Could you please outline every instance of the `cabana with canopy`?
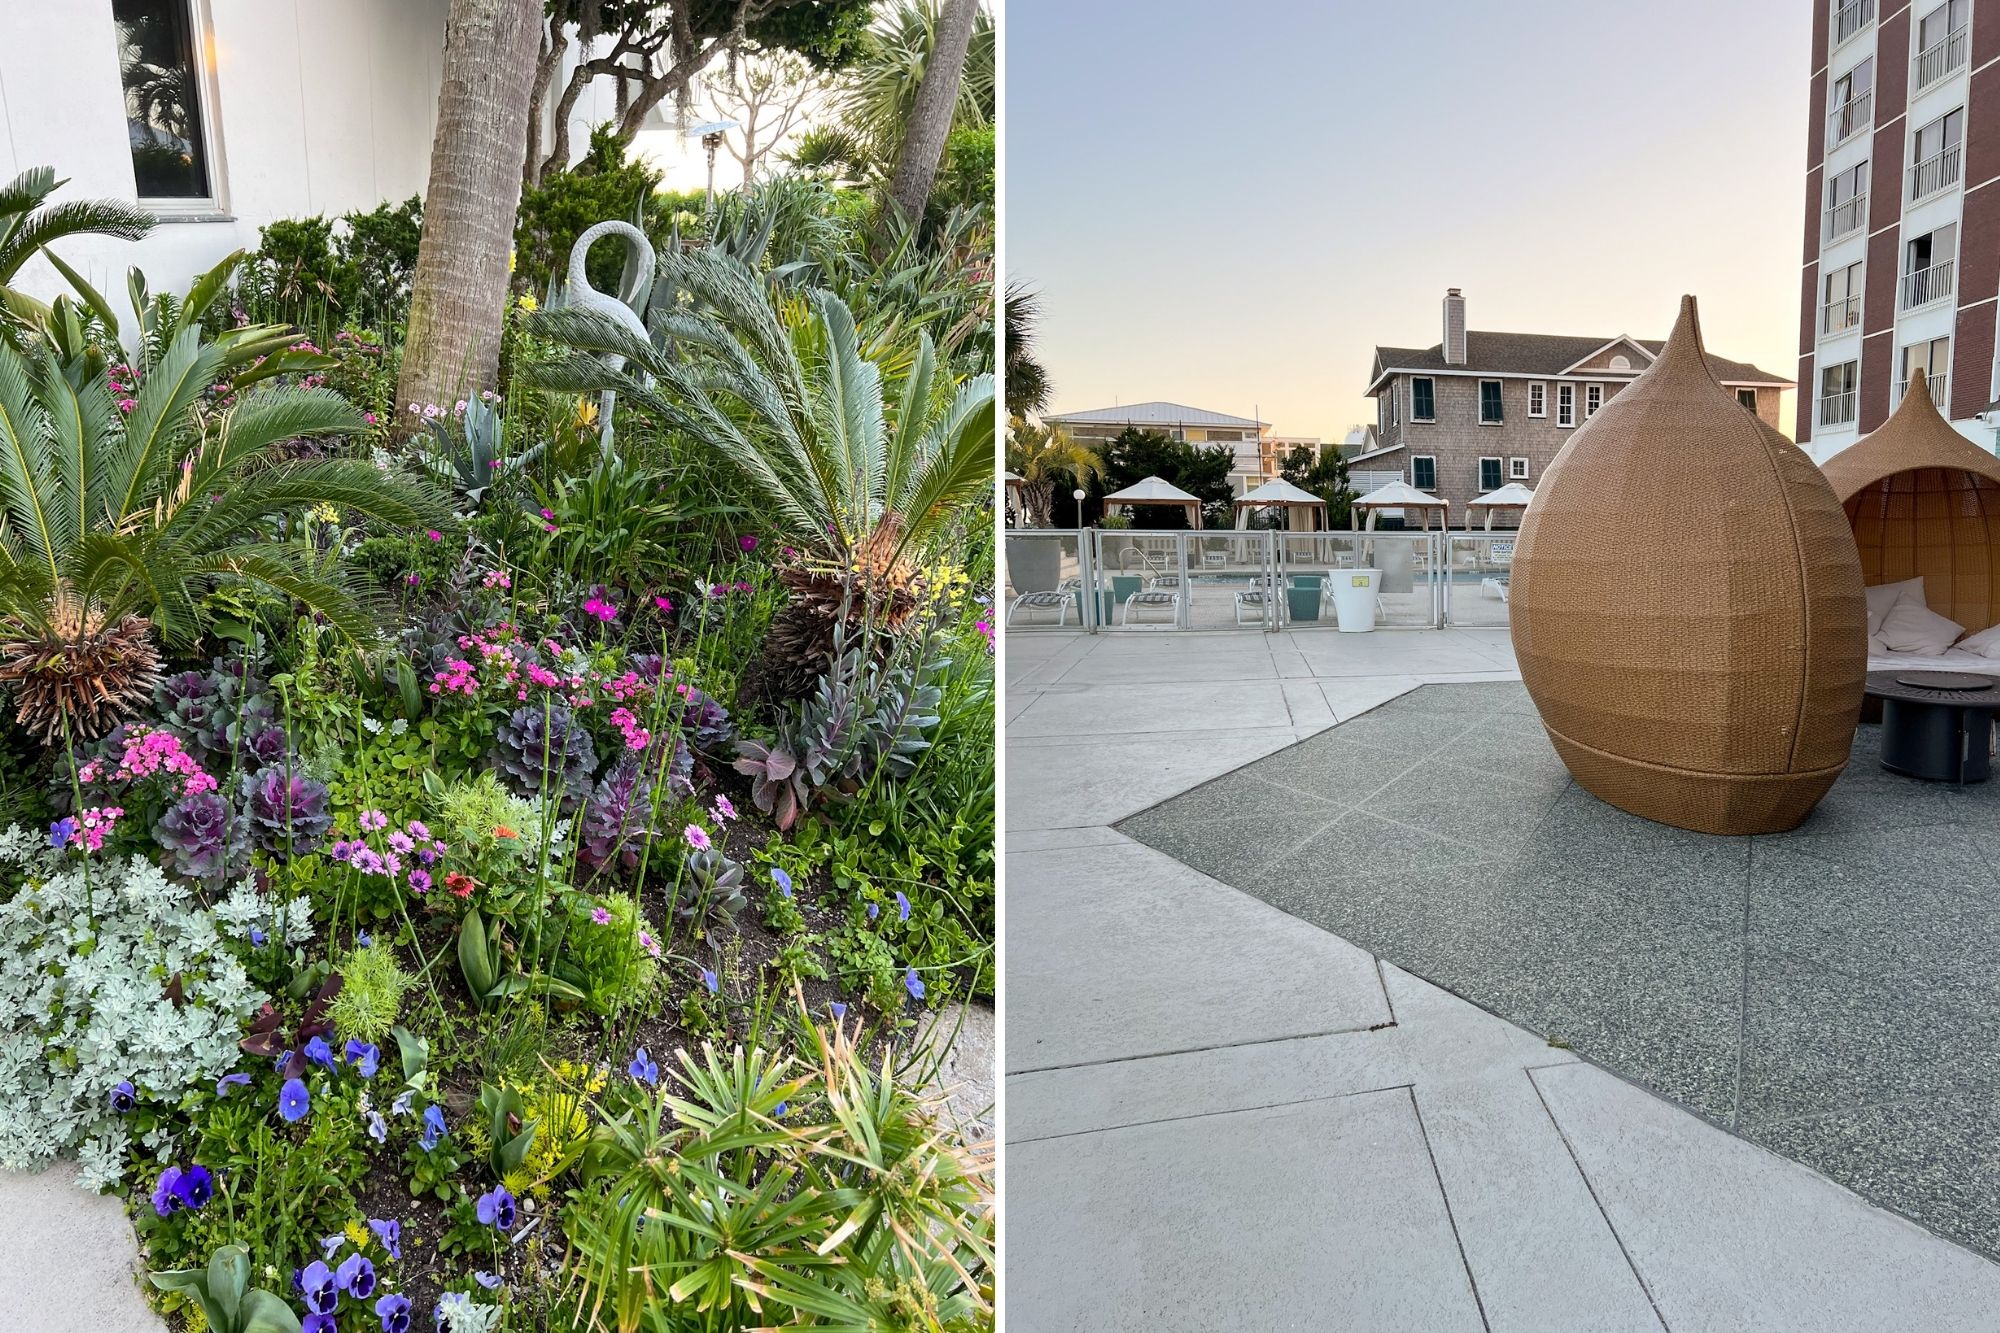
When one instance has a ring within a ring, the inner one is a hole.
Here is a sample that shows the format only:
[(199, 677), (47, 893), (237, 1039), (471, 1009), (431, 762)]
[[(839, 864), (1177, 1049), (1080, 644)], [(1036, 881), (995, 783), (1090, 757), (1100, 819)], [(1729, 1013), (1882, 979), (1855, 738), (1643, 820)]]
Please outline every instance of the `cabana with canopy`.
[(1114, 506), (1169, 505), (1180, 507), (1186, 515), (1191, 529), (1201, 529), (1200, 502), (1198, 498), (1155, 475), (1104, 497), (1103, 503), (1107, 510)]
[(1471, 511), (1478, 508), (1485, 508), (1484, 529), (1491, 530), (1496, 512), (1503, 509), (1512, 509), (1525, 513), (1534, 496), (1532, 489), (1519, 482), (1513, 482), (1467, 502), (1466, 528), (1471, 531), (1473, 515)]
[(1004, 502), (1007, 507), (1025, 519), (1026, 508), (1025, 491), (1025, 479), (1010, 471), (1003, 471)]
[[(1234, 500), (1236, 527), (1240, 530), (1247, 527), (1250, 514), (1258, 508), (1283, 507), (1287, 514), (1286, 529), (1293, 531), (1314, 531), (1328, 526), (1325, 500), (1280, 477)], [(1319, 511), (1316, 525), (1313, 512), (1315, 508)]]
[(1437, 514), (1440, 528), (1448, 528), (1448, 502), (1439, 497), (1424, 492), (1398, 479), (1352, 501), (1350, 516), (1351, 526), (1360, 529), (1360, 512), (1367, 511), (1366, 530), (1374, 530), (1378, 513), (1386, 509), (1416, 510), (1423, 515), (1422, 528), (1429, 530), (1431, 513)]
[[(1975, 633), (2000, 623), (2000, 460), (1956, 431), (1934, 407), (1922, 370), (1916, 370), (1897, 410), (1881, 426), (1824, 464), (1823, 471), (1847, 514), (1859, 550), (1864, 583), (1872, 588), (1920, 578), (1927, 608)], [(1871, 592), (1870, 627), (1876, 630), (1875, 604), (1882, 600)]]

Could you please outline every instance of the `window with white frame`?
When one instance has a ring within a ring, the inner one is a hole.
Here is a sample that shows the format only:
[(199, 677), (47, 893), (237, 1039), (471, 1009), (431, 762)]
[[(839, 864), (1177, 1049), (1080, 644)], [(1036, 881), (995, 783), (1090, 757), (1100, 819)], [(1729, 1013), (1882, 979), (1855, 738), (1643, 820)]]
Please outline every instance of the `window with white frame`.
[(217, 192), (211, 164), (209, 109), (204, 103), (208, 84), (203, 59), (205, 45), (197, 31), (193, 0), (113, 0), (112, 8), (136, 194), (145, 205), (170, 211), (212, 206)]
[(1498, 457), (1482, 457), (1478, 460), (1479, 486), (1482, 493), (1499, 489), (1502, 484), (1502, 459)]
[(1908, 390), (1909, 382), (1917, 370), (1921, 369), (1925, 374), (1930, 399), (1943, 410), (1948, 404), (1948, 380), (1950, 365), (1951, 339), (1945, 336), (1904, 346), (1897, 393), (1898, 399)]
[(1573, 427), (1575, 423), (1575, 385), (1568, 383), (1558, 383), (1556, 403), (1556, 423), (1558, 427)]
[(1479, 423), (1497, 425), (1503, 423), (1502, 383), (1498, 380), (1489, 380), (1481, 379), (1479, 383)]
[(1754, 415), (1758, 412), (1758, 393), (1754, 387), (1745, 387), (1736, 389), (1736, 397), (1740, 405)]
[(1858, 229), (1865, 219), (1869, 180), (1869, 163), (1864, 161), (1851, 168), (1835, 173), (1829, 178), (1826, 188), (1825, 240), (1831, 241)]
[(1528, 384), (1528, 416), (1532, 418), (1546, 418), (1546, 386), (1543, 382), (1533, 381)]
[(1584, 414), (1586, 419), (1592, 416), (1603, 404), (1603, 386), (1598, 383), (1590, 383), (1585, 388), (1585, 407)]
[(1508, 460), (1508, 475), (1510, 480), (1517, 481), (1526, 481), (1529, 477), (1529, 459), (1525, 457), (1513, 457)]
[(1949, 223), (1904, 241), (1905, 254), (1902, 305), (1906, 310), (1943, 300), (1954, 293), (1957, 223)]
[(1820, 426), (1825, 427), (1849, 424), (1855, 420), (1858, 383), (1858, 361), (1848, 361), (1823, 368), (1820, 377), (1817, 420)]
[(1845, 266), (1830, 269), (1822, 276), (1820, 330), (1821, 336), (1835, 334), (1858, 326), (1861, 322), (1864, 266), (1861, 260)]
[(1961, 175), (1964, 108), (1958, 108), (1916, 129), (1912, 139), (1909, 197), (1912, 201), (1924, 198), (1956, 184)]
[(1869, 125), (1872, 113), (1873, 58), (1861, 62), (1831, 83), (1828, 94), (1828, 124), (1827, 141), (1829, 148), (1842, 143)]
[(1411, 422), (1434, 422), (1436, 418), (1435, 405), (1435, 385), (1432, 377), (1412, 377), (1410, 382)]
[(1429, 491), (1436, 489), (1436, 460), (1434, 456), (1418, 455), (1412, 457), (1412, 485), (1417, 489)]

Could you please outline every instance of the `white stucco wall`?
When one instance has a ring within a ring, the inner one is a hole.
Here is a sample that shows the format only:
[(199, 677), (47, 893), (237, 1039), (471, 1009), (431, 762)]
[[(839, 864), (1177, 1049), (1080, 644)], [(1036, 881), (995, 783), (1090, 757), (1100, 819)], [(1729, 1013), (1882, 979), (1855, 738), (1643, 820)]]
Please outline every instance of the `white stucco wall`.
[[(164, 222), (140, 243), (80, 237), (57, 245), (59, 252), (122, 309), (126, 268), (140, 265), (155, 289), (176, 290), (235, 248), (257, 246), (259, 226), (275, 218), (371, 208), (424, 190), (435, 114), (447, 0), (197, 0), (211, 24), (216, 104), (205, 107), (215, 126), (214, 172), (226, 214), (225, 220)], [(135, 197), (109, 0), (0, 0), (0, 180), (44, 163), (71, 180), (57, 197)], [(20, 285), (45, 299), (68, 289), (57, 273), (39, 259), (24, 274)]]

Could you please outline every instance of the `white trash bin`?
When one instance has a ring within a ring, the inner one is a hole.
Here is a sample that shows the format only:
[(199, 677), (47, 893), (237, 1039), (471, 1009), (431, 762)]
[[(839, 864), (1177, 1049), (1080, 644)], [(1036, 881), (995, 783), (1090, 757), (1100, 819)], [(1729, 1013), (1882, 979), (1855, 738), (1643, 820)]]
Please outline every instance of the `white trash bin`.
[(1371, 568), (1328, 571), (1339, 631), (1347, 633), (1370, 632), (1375, 626), (1382, 574), (1381, 570)]

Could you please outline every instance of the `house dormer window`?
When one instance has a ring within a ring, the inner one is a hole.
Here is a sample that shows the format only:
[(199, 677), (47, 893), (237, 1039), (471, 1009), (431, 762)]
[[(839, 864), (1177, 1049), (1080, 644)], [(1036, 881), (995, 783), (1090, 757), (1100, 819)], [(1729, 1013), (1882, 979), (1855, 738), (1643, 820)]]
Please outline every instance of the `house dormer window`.
[(1619, 372), (1628, 371), (1633, 367), (1630, 358), (1622, 353), (1612, 356), (1608, 364), (1610, 370)]

